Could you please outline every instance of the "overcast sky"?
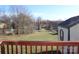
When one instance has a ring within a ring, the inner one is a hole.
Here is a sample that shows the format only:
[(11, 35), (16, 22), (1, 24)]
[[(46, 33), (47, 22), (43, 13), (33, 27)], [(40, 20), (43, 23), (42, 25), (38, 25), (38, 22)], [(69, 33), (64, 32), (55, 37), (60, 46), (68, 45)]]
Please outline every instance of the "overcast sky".
[[(44, 19), (48, 20), (46, 19), (51, 20), (65, 20), (71, 17), (79, 15), (79, 6), (75, 5), (76, 6), (72, 5), (73, 6), (69, 5), (71, 6), (65, 5), (24, 5), (25, 9), (26, 7), (30, 13), (31, 14), (36, 18), (37, 17), (42, 17), (40, 18)], [(6, 6), (1, 6), (0, 4), (0, 9), (7, 11), (8, 9), (8, 5)]]

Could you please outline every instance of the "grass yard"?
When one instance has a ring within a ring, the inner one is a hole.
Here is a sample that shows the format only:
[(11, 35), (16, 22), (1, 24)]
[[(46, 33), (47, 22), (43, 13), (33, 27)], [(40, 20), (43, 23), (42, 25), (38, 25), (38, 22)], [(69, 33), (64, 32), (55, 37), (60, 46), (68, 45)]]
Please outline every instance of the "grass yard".
[(30, 41), (58, 41), (57, 35), (52, 35), (47, 31), (43, 29), (39, 32), (35, 32), (31, 34), (25, 35), (15, 35), (11, 36), (13, 35), (7, 36), (0, 36), (0, 40), (17, 40)]
[[(20, 40), (27, 41), (58, 41), (57, 35), (52, 35), (50, 34), (52, 33), (47, 31), (43, 29), (39, 32), (35, 32), (31, 34), (27, 35), (15, 35), (11, 36), (13, 35), (7, 36), (0, 36), (0, 40), (18, 40), (22, 41)], [(32, 46), (32, 53), (35, 53), (35, 46)], [(27, 53), (30, 53), (30, 48), (31, 47), (27, 46)], [(46, 46), (42, 46), (42, 51), (46, 51)], [(37, 46), (37, 51), (39, 54), (40, 50), (40, 46)], [(20, 46), (18, 46), (18, 53), (21, 53), (20, 50), (21, 52), (20, 47)], [(48, 46), (48, 51), (51, 51), (51, 46)], [(16, 53), (15, 50), (16, 52), (16, 47), (14, 45), (14, 53)], [(25, 53), (25, 47), (23, 47), (23, 53)], [(54, 45), (53, 50), (53, 51), (57, 49), (56, 48)], [(7, 50), (7, 46), (5, 44), (5, 49), (6, 47), (5, 52)], [(11, 51), (11, 48), (8, 49)], [(9, 47), (11, 47), (10, 45)], [(10, 51), (10, 53), (11, 53), (11, 52)]]

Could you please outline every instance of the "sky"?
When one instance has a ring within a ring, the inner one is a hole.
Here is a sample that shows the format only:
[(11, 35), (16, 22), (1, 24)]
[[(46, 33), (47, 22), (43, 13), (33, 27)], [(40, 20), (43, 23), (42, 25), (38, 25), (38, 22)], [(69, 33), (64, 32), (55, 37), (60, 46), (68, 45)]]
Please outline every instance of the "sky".
[[(25, 9), (26, 7), (32, 16), (33, 14), (33, 17), (38, 18), (36, 17), (40, 17), (44, 20), (50, 20), (54, 21), (59, 20), (66, 20), (71, 17), (76, 16), (78, 16), (79, 14), (79, 6), (77, 5), (24, 5)], [(4, 6), (0, 5), (0, 9), (4, 11), (6, 10), (7, 11), (9, 6), (7, 5)]]
[(65, 20), (71, 17), (79, 15), (79, 6), (75, 6), (77, 5), (73, 6), (61, 5), (44, 5), (40, 6), (37, 5), (33, 6), (27, 6), (28, 8), (28, 10), (30, 10), (32, 14), (36, 17), (40, 16), (42, 19), (55, 20)]

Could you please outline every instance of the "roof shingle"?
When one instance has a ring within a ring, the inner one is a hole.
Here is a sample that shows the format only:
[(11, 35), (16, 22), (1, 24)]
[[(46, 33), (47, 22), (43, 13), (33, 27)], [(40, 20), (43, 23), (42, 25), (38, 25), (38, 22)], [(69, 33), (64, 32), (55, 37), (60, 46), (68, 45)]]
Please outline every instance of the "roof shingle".
[(62, 22), (62, 23), (59, 24), (59, 26), (66, 27), (67, 28), (72, 26), (78, 23), (79, 23), (79, 16), (76, 16), (72, 17), (68, 19), (67, 20)]

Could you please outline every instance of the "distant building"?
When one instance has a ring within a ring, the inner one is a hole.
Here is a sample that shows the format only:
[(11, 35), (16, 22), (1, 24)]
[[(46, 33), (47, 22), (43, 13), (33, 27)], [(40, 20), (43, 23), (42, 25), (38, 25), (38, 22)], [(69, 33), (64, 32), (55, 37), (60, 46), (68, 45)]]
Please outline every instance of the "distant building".
[(4, 34), (6, 30), (7, 26), (7, 24), (5, 23), (1, 23), (0, 21), (0, 34)]
[(8, 28), (8, 24), (6, 22), (2, 21), (0, 21), (0, 34), (10, 34), (14, 33), (14, 29), (12, 25), (11, 26), (9, 25), (11, 28)]

